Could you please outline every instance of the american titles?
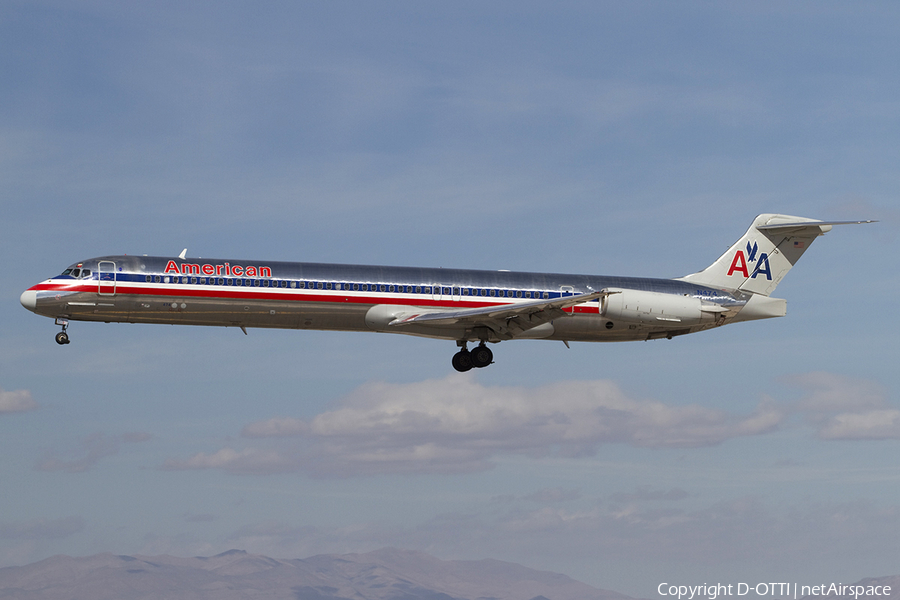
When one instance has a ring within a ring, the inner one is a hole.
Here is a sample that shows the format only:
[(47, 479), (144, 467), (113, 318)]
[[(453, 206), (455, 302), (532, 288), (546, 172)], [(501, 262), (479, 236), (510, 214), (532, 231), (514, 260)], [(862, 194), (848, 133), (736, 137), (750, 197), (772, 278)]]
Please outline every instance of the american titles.
[(215, 264), (181, 263), (180, 265), (173, 260), (169, 260), (165, 268), (165, 274), (189, 274), (223, 276), (246, 277), (272, 277), (271, 268), (267, 266), (253, 266), (231, 265), (227, 261), (223, 264)]

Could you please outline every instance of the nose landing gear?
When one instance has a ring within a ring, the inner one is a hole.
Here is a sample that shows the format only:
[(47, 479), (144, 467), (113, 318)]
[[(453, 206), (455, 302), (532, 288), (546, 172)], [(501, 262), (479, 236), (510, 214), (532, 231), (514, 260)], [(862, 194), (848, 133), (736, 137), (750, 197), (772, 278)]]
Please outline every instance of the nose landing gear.
[(492, 364), (493, 354), (483, 341), (478, 346), (471, 351), (468, 350), (465, 341), (461, 345), (461, 349), (452, 357), (452, 364), (455, 370), (459, 372), (465, 372), (473, 368), (482, 368)]
[(66, 330), (68, 326), (68, 320), (56, 318), (56, 324), (62, 326), (62, 331), (56, 334), (55, 339), (56, 343), (60, 345), (65, 345), (70, 343), (70, 341)]

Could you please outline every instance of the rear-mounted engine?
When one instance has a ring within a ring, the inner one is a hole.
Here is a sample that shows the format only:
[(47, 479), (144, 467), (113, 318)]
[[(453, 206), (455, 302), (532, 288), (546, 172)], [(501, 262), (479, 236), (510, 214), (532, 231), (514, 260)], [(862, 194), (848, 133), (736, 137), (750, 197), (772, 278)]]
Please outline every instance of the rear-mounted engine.
[(723, 311), (718, 305), (706, 305), (698, 298), (685, 295), (678, 295), (627, 289), (607, 288), (608, 295), (602, 298), (600, 310), (601, 315), (614, 321), (652, 325), (663, 327), (681, 327), (697, 325), (714, 321), (716, 313)]

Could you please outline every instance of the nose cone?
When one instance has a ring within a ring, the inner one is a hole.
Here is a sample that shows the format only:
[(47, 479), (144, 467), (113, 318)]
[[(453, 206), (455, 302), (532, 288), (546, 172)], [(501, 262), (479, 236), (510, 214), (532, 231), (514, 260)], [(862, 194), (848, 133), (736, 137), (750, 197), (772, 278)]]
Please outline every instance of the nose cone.
[(37, 292), (30, 289), (23, 292), (20, 297), (20, 303), (27, 309), (33, 312), (36, 307), (36, 300)]

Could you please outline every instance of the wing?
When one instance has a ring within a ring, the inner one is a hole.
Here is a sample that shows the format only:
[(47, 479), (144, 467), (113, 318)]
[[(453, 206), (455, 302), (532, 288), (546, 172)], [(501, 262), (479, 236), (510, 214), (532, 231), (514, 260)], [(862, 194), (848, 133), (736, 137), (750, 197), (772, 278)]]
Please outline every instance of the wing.
[(413, 324), (446, 325), (463, 324), (467, 326), (487, 326), (503, 337), (511, 338), (527, 330), (557, 318), (571, 316), (564, 309), (620, 292), (604, 291), (585, 293), (548, 300), (537, 300), (469, 309), (425, 312), (417, 312), (411, 311), (397, 315), (395, 319), (388, 324), (389, 327), (401, 327)]

